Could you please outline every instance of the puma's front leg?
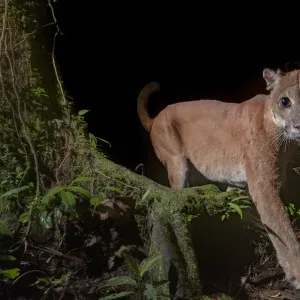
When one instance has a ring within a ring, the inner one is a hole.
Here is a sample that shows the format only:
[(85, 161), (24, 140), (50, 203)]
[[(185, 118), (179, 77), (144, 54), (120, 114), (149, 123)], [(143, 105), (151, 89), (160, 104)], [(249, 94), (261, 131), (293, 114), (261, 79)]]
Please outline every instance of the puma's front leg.
[(286, 275), (287, 280), (291, 282), (296, 288), (300, 288), (300, 247), (296, 236), (294, 232), (290, 221), (280, 197), (280, 171), (275, 162), (275, 158), (262, 158), (260, 154), (255, 157), (251, 157), (246, 163), (246, 170), (248, 186), (250, 195), (256, 207), (261, 219), (261, 221), (265, 228), (275, 249), (279, 263), (282, 267)]

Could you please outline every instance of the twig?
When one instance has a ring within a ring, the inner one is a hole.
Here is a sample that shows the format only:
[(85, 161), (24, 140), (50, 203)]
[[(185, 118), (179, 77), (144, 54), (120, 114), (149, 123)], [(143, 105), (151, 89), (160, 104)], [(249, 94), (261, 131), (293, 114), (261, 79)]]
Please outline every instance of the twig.
[(67, 103), (61, 80), (60, 80), (56, 64), (55, 54), (56, 40), (57, 35), (61, 32), (56, 19), (54, 9), (52, 5), (51, 0), (48, 0), (48, 4), (51, 10), (52, 16), (52, 17), (54, 21), (53, 23), (56, 24), (57, 31), (56, 32), (54, 36), (52, 51), (52, 62), (56, 78), (56, 79), (58, 83), (61, 94), (62, 98), (63, 96), (64, 105), (68, 104)]
[(32, 245), (29, 245), (29, 247), (45, 252), (51, 253), (56, 255), (64, 257), (72, 260), (76, 260), (80, 262), (84, 261), (83, 260), (83, 259), (73, 256), (61, 253), (62, 252), (57, 251), (47, 247), (40, 247)]
[(63, 164), (68, 156), (71, 150), (70, 146), (69, 145), (68, 150), (65, 156), (58, 167), (55, 173), (56, 179), (58, 184), (60, 185), (60, 182), (58, 177), (58, 173)]
[(15, 48), (26, 41), (28, 37), (36, 33), (37, 33), (37, 32), (39, 29), (47, 27), (52, 25), (56, 25), (56, 23), (54, 22), (50, 22), (52, 23), (48, 23), (41, 26), (37, 27), (38, 28), (29, 33), (24, 34), (23, 39), (19, 42), (15, 44), (14, 44), (13, 48)]
[[(58, 243), (57, 249), (61, 249), (60, 248), (65, 238), (66, 234), (66, 223), (64, 223), (64, 231), (63, 235), (60, 240), (59, 245)], [(47, 261), (48, 264), (50, 261), (56, 254), (53, 254)], [(58, 228), (57, 230), (59, 230)]]

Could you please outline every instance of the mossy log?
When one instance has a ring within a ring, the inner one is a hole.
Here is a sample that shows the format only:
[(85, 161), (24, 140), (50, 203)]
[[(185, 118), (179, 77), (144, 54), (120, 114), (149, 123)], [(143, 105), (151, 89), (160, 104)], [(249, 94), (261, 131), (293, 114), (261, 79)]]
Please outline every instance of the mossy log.
[[(170, 284), (162, 290), (163, 294), (173, 294), (179, 299), (195, 299), (202, 294), (201, 278), (206, 276), (199, 271), (198, 262), (199, 256), (196, 252), (194, 245), (195, 240), (192, 236), (192, 231), (197, 232), (200, 226), (214, 226), (213, 223), (217, 223), (222, 227), (221, 215), (229, 208), (228, 202), (239, 197), (241, 193), (236, 190), (222, 192), (216, 185), (210, 184), (199, 187), (194, 187), (177, 190), (170, 189), (110, 161), (100, 155), (92, 156), (91, 164), (84, 176), (96, 177), (93, 188), (95, 192), (105, 185), (117, 187), (122, 190), (124, 196), (134, 198), (134, 216), (142, 232), (148, 232), (144, 239), (149, 240), (149, 255), (158, 253), (162, 254), (162, 260), (152, 273), (153, 279), (157, 281), (169, 280)], [(243, 234), (243, 225), (251, 223), (254, 215), (248, 215), (242, 222), (233, 217), (231, 225), (242, 228), (239, 234)], [(200, 244), (203, 249), (209, 244), (207, 240), (203, 240)], [(215, 244), (224, 242), (222, 238), (215, 236)], [(205, 220), (206, 224), (197, 225), (197, 220)], [(244, 233), (245, 238), (251, 237)], [(224, 231), (228, 229), (225, 224)]]

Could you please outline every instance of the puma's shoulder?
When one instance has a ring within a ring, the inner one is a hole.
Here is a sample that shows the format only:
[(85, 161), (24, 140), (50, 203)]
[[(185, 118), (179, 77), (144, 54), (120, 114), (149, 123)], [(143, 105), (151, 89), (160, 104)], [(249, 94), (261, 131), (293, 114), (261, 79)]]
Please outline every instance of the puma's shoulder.
[(267, 101), (268, 97), (269, 99), (268, 95), (262, 94), (257, 94), (257, 95), (250, 99), (251, 100), (254, 102), (263, 102)]

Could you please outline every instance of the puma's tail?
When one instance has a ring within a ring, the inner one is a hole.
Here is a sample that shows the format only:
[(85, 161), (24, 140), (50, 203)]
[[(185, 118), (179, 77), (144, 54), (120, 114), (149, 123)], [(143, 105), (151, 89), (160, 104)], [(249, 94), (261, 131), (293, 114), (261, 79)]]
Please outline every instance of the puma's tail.
[(144, 128), (148, 131), (150, 131), (151, 130), (154, 119), (151, 119), (148, 112), (148, 101), (152, 93), (159, 91), (160, 87), (159, 83), (155, 82), (150, 82), (140, 91), (137, 102), (137, 109), (138, 115)]

